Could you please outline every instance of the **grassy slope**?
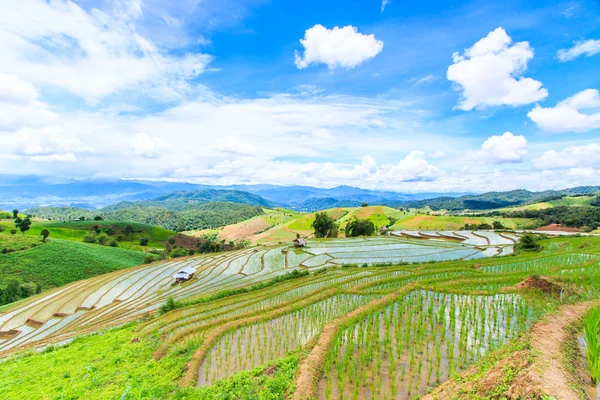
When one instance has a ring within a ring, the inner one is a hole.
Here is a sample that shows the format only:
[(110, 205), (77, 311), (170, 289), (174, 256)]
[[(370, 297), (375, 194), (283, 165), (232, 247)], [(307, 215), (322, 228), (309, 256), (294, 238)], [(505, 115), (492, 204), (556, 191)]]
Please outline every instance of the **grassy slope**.
[(57, 239), (52, 239), (47, 243), (31, 249), (7, 254), (0, 255), (0, 281), (13, 277), (18, 277), (25, 281), (31, 281), (41, 284), (44, 289), (63, 285), (68, 283), (140, 264), (144, 261), (146, 254), (125, 249), (79, 243)]
[(524, 219), (510, 218), (497, 218), (458, 216), (443, 216), (421, 215), (416, 215), (407, 217), (398, 221), (392, 228), (394, 229), (413, 230), (458, 230), (466, 224), (478, 224), (487, 223), (491, 225), (495, 220), (500, 221), (506, 227), (512, 229), (520, 228), (526, 225), (528, 221)]
[[(54, 238), (82, 242), (84, 236), (94, 229), (95, 226), (100, 226), (101, 230), (110, 227), (116, 232), (111, 237), (123, 236), (123, 240), (119, 244), (120, 247), (134, 250), (142, 250), (146, 247), (139, 245), (139, 239), (143, 236), (148, 236), (150, 240), (147, 247), (153, 247), (162, 248), (162, 242), (166, 241), (170, 235), (175, 235), (175, 232), (162, 228), (150, 225), (130, 222), (110, 221), (89, 221), (67, 222), (56, 222), (39, 219), (33, 219), (31, 229), (25, 233), (25, 237), (40, 238), (40, 232), (44, 229), (50, 230), (50, 238)], [(0, 225), (5, 227), (5, 235), (14, 225), (14, 221), (11, 219), (0, 220)], [(134, 231), (129, 238), (121, 231), (128, 225), (132, 226)]]
[(538, 210), (561, 206), (581, 206), (590, 205), (595, 198), (595, 196), (568, 196), (560, 199), (543, 202), (535, 203), (517, 207), (512, 207), (499, 209), (498, 211), (507, 212), (513, 211), (530, 210)]

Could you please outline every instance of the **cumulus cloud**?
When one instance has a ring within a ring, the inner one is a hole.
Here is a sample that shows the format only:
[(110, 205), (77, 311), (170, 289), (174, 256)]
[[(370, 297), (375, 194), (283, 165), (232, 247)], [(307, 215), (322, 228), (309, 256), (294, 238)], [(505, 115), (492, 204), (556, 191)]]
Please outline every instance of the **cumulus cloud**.
[(170, 100), (180, 97), (190, 90), (189, 81), (204, 71), (212, 57), (197, 52), (174, 56), (157, 47), (138, 33), (135, 27), (136, 20), (142, 16), (141, 0), (117, 1), (111, 14), (95, 9), (88, 13), (71, 1), (20, 0), (3, 4), (0, 20), (0, 68), (6, 73), (13, 74), (38, 86), (58, 88), (81, 98), (92, 104), (104, 97), (119, 91), (136, 87), (149, 95), (157, 98)]
[[(560, 102), (554, 107), (549, 107), (545, 108), (538, 105), (527, 114), (530, 119), (537, 124), (540, 129), (549, 132), (586, 132), (595, 129), (600, 128), (600, 94), (598, 90), (594, 89), (586, 89)], [(584, 110), (592, 111), (587, 113), (581, 112)]]
[(37, 99), (38, 95), (37, 90), (28, 82), (26, 82), (14, 75), (0, 72), (0, 131), (15, 131), (26, 126), (31, 126), (40, 127), (55, 122), (58, 116), (53, 112), (44, 104)]
[(560, 151), (552, 150), (546, 152), (540, 157), (534, 160), (533, 161), (533, 166), (540, 169), (554, 169), (577, 168), (587, 168), (600, 165), (600, 144), (592, 144), (581, 146), (569, 146)]
[(77, 161), (75, 153), (86, 151), (91, 151), (91, 149), (84, 147), (79, 139), (75, 136), (64, 132), (60, 127), (52, 126), (39, 129), (27, 128), (21, 129), (15, 133), (8, 136), (9, 146), (4, 150), (8, 150), (8, 154), (20, 158), (28, 158), (35, 161), (62, 161), (73, 162)]
[(562, 49), (558, 51), (556, 57), (562, 62), (571, 61), (580, 56), (584, 55), (588, 56), (592, 56), (600, 53), (600, 40), (587, 40), (583, 41), (579, 41), (575, 42), (574, 46), (568, 49)]
[(134, 154), (146, 158), (159, 158), (161, 154), (166, 150), (168, 146), (165, 142), (158, 138), (149, 136), (145, 133), (136, 133), (136, 134), (133, 140), (132, 147)]
[(368, 35), (359, 33), (357, 28), (352, 26), (346, 26), (342, 28), (336, 27), (330, 29), (318, 24), (307, 30), (304, 37), (300, 42), (305, 49), (301, 56), (296, 50), (295, 55), (295, 63), (298, 69), (303, 69), (315, 64), (326, 64), (329, 69), (342, 68), (351, 69), (374, 57), (382, 51), (384, 45), (382, 41), (376, 39), (373, 34)]
[(518, 163), (522, 162), (528, 151), (527, 146), (527, 141), (523, 135), (515, 136), (510, 132), (506, 132), (502, 135), (498, 136), (492, 136), (485, 141), (479, 150), (472, 150), (467, 152), (466, 157), (472, 160), (488, 164)]
[(455, 83), (455, 88), (462, 93), (457, 108), (467, 111), (477, 108), (506, 105), (515, 106), (523, 105), (538, 101), (547, 97), (548, 93), (546, 89), (542, 88), (542, 83), (533, 79), (522, 76), (527, 68), (527, 63), (535, 56), (528, 42), (519, 42), (512, 44), (512, 40), (501, 26), (490, 33), (461, 54), (457, 52), (453, 54), (453, 64), (447, 69), (447, 79)]

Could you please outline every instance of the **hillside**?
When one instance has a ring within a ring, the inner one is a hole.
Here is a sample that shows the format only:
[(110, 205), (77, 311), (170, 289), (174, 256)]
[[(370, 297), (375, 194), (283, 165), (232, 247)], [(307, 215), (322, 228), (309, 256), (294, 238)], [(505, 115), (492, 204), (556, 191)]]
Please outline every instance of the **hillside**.
[(45, 207), (30, 209), (28, 213), (40, 217), (66, 221), (80, 218), (93, 219), (98, 215), (107, 220), (135, 222), (158, 226), (171, 230), (194, 230), (227, 225), (263, 214), (263, 207), (233, 203), (221, 203), (187, 204), (182, 211), (174, 210), (158, 205), (145, 205), (141, 203), (134, 202), (130, 203), (124, 203), (92, 211), (79, 208)]
[(453, 198), (451, 197), (440, 197), (431, 199), (409, 202), (405, 205), (412, 208), (418, 208), (429, 207), (433, 210), (446, 210), (451, 211), (474, 210), (490, 210), (536, 203), (548, 202), (558, 200), (566, 196), (595, 195), (600, 191), (600, 187), (596, 186), (584, 186), (555, 191), (553, 190), (538, 192), (533, 192), (523, 189), (505, 192), (491, 192), (479, 195), (470, 195)]
[(16, 300), (3, 298), (2, 294), (10, 280), (16, 280), (21, 283), (34, 283), (39, 289), (34, 286), (33, 291), (62, 286), (68, 283), (88, 278), (137, 265), (142, 264), (147, 254), (125, 249), (81, 243), (58, 239), (50, 239), (47, 243), (37, 245), (28, 249), (0, 255), (0, 305)]
[[(478, 250), (460, 243), (388, 238), (311, 241), (310, 247), (299, 251), (288, 246), (262, 247), (224, 255), (205, 255), (188, 260), (198, 268), (199, 276), (186, 284), (172, 286), (168, 276), (179, 267), (172, 263), (150, 265), (92, 279), (83, 287), (67, 287), (61, 299), (41, 295), (0, 315), (0, 357), (15, 356), (0, 363), (0, 386), (7, 398), (18, 398), (23, 392), (42, 393), (49, 398), (161, 398), (165, 399), (264, 398), (351, 398), (354, 392), (380, 391), (380, 398), (413, 398), (441, 386), (436, 392), (472, 381), (465, 389), (475, 397), (492, 393), (488, 385), (492, 382), (494, 392), (505, 397), (511, 387), (524, 388), (518, 384), (522, 372), (543, 370), (545, 348), (538, 345), (536, 333), (543, 328), (557, 349), (572, 345), (568, 335), (557, 335), (566, 325), (558, 317), (565, 304), (583, 311), (568, 320), (574, 323), (589, 307), (588, 300), (600, 298), (597, 263), (600, 258), (600, 240), (596, 237), (541, 239), (542, 252), (523, 252), (507, 257), (447, 260), (409, 264), (358, 267), (335, 265), (350, 257), (374, 262), (399, 255), (419, 260), (442, 253), (455, 254)], [(560, 378), (585, 377), (589, 381), (589, 373), (581, 367), (583, 355), (551, 350), (552, 365), (574, 359), (576, 370), (562, 368)], [(536, 398), (543, 398), (545, 384), (557, 384), (556, 374), (546, 380), (529, 388)], [(153, 313), (170, 295), (179, 301), (165, 314)], [(566, 379), (562, 389), (581, 390), (582, 382)], [(28, 318), (41, 322), (15, 335)], [(23, 310), (34, 300), (44, 304), (43, 310)], [(66, 344), (52, 346), (40, 353), (28, 350), (67, 340)], [(474, 369), (490, 375), (469, 374)], [(450, 392), (444, 398), (458, 398)]]

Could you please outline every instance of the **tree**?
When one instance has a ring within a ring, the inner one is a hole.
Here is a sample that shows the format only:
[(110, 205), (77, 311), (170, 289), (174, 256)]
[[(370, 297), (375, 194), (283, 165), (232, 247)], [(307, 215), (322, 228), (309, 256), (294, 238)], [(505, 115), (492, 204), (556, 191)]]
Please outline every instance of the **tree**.
[(13, 219), (17, 219), (18, 217), (19, 210), (15, 209), (12, 212), (13, 215)]
[(372, 236), (375, 231), (375, 227), (372, 221), (365, 219), (354, 219), (348, 223), (346, 227), (346, 236), (350, 237), (365, 236)]
[(175, 236), (171, 235), (170, 235), (167, 240), (170, 245), (174, 245), (176, 243), (176, 239)]
[(50, 231), (47, 229), (43, 229), (40, 233), (40, 234), (42, 237), (43, 242), (47, 242), (46, 241), (50, 234)]
[(147, 246), (149, 242), (149, 237), (144, 235), (145, 236), (140, 237), (140, 245), (143, 246)]
[(15, 234), (17, 233), (17, 229), (13, 228), (11, 228), (10, 231), (10, 233), (14, 235)]
[(397, 218), (392, 216), (390, 216), (389, 218), (388, 216), (389, 222), (388, 227), (392, 226), (397, 222)]
[(102, 216), (98, 215), (94, 217), (94, 220), (97, 221), (102, 221), (104, 218)]
[(494, 230), (499, 230), (504, 229), (504, 228), (503, 224), (499, 221), (493, 221), (493, 223), (492, 225)]
[(26, 218), (22, 219), (18, 216), (16, 220), (15, 218), (15, 225), (23, 234), (28, 230), (30, 229), (31, 225), (31, 221), (29, 217), (24, 217)]
[(128, 239), (129, 241), (130, 239), (131, 233), (133, 233), (133, 227), (130, 225), (126, 225), (124, 229), (124, 233), (127, 235)]
[(517, 249), (527, 251), (539, 251), (543, 248), (538, 244), (535, 237), (534, 236), (529, 234), (525, 234), (520, 238), (518, 243), (516, 247)]
[(362, 202), (361, 205), (361, 207), (368, 207), (369, 204), (366, 202)]
[(338, 237), (338, 227), (335, 220), (329, 216), (324, 212), (320, 213), (316, 213), (315, 218), (312, 224), (314, 231), (315, 236), (318, 238)]

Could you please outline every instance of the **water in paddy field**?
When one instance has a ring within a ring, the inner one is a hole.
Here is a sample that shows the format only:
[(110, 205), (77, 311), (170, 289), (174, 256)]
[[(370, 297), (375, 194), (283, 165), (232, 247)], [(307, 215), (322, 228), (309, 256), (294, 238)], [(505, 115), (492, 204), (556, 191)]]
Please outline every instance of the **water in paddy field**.
[[(600, 400), (600, 382), (594, 384), (590, 379), (585, 387), (586, 393), (590, 399)], [(578, 340), (578, 346), (582, 356), (585, 361), (585, 365), (587, 366), (586, 346), (585, 339), (581, 336), (577, 338)]]
[(408, 295), (404, 299), (373, 314), (341, 333), (326, 361), (324, 374), (319, 382), (319, 399), (409, 399), (422, 394), (464, 370), (472, 363), (528, 328), (534, 319), (535, 314), (519, 295), (508, 294), (489, 296), (463, 296), (420, 291)]
[(304, 346), (310, 339), (317, 335), (330, 320), (347, 313), (373, 300), (376, 296), (367, 296), (342, 294), (323, 300), (294, 312), (263, 322), (243, 327), (225, 335), (214, 345), (201, 365), (198, 375), (198, 387), (208, 386), (215, 382), (231, 376), (240, 371), (249, 370), (281, 357)]

